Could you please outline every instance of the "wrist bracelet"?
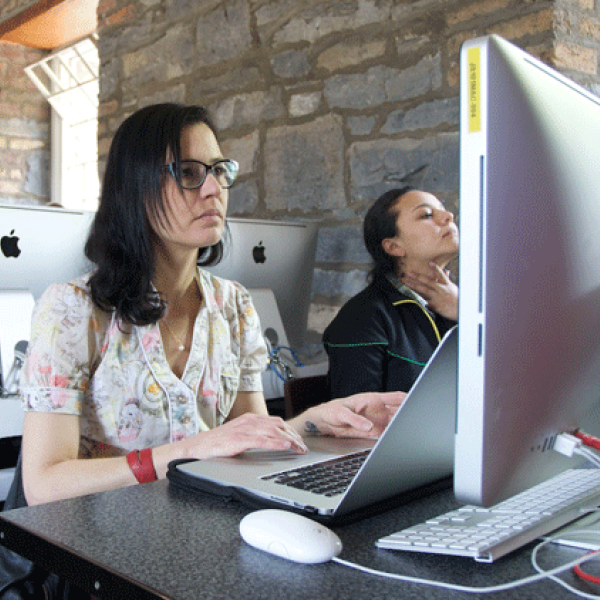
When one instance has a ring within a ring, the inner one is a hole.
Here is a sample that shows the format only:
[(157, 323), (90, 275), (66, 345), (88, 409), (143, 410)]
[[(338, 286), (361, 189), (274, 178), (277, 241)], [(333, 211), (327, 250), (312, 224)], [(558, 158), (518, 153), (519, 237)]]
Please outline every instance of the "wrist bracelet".
[(126, 457), (129, 467), (139, 483), (146, 483), (158, 480), (154, 466), (151, 448), (146, 448), (142, 450), (135, 450), (127, 454)]

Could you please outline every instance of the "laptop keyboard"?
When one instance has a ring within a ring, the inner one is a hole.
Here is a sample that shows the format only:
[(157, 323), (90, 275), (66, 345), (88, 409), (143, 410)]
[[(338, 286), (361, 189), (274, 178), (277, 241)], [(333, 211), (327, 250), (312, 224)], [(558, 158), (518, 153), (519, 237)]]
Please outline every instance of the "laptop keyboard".
[(360, 452), (342, 456), (329, 460), (264, 476), (260, 479), (329, 497), (331, 497), (344, 493), (354, 478), (369, 454), (370, 450), (365, 450)]

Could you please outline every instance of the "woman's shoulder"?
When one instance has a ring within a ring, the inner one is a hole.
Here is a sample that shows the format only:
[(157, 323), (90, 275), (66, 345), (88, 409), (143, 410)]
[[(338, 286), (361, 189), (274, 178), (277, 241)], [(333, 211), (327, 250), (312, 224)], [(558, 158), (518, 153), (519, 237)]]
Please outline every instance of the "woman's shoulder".
[(78, 319), (98, 318), (102, 320), (109, 316), (94, 305), (88, 283), (89, 273), (88, 274), (80, 276), (68, 282), (51, 284), (42, 294), (36, 304), (36, 314), (54, 315), (58, 314), (63, 315), (68, 313), (71, 318), (75, 317)]
[(247, 289), (243, 285), (236, 281), (224, 278), (202, 268), (198, 268), (199, 281), (202, 288), (206, 288), (217, 293), (230, 295), (249, 294)]
[(332, 337), (352, 335), (360, 336), (367, 332), (386, 330), (389, 326), (394, 303), (406, 297), (390, 285), (381, 285), (381, 281), (373, 281), (358, 293), (352, 297), (342, 306), (325, 331), (324, 338), (328, 339)]
[(38, 303), (53, 301), (59, 299), (67, 301), (70, 298), (78, 298), (82, 300), (87, 299), (91, 302), (91, 297), (88, 282), (89, 274), (80, 276), (68, 282), (56, 283), (50, 284), (42, 294), (39, 299)]
[(237, 311), (245, 311), (247, 306), (252, 304), (251, 296), (246, 287), (236, 281), (217, 276), (206, 270), (199, 268), (199, 284), (207, 305), (209, 309), (214, 308), (221, 310), (227, 310), (235, 307)]
[(348, 300), (341, 308), (340, 312), (352, 313), (357, 312), (365, 314), (377, 313), (384, 307), (392, 303), (394, 298), (390, 297), (389, 290), (382, 290), (381, 286), (376, 282), (372, 282), (359, 292)]
[(219, 313), (232, 325), (243, 322), (248, 331), (259, 327), (259, 318), (251, 296), (248, 290), (240, 283), (214, 275), (203, 269), (199, 269), (199, 281), (208, 312)]
[(326, 330), (326, 336), (338, 333), (348, 333), (350, 329), (354, 331), (366, 329), (370, 327), (370, 323), (377, 320), (383, 306), (382, 299), (375, 288), (370, 284), (343, 304), (329, 325)]

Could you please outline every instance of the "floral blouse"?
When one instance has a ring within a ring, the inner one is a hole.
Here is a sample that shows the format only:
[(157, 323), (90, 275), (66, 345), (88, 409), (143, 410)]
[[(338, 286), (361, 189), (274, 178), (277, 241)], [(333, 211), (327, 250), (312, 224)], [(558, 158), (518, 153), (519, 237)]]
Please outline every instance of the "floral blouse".
[(155, 446), (191, 436), (222, 424), (230, 412), (238, 391), (262, 391), (261, 373), (266, 367), (267, 353), (258, 318), (249, 294), (241, 285), (212, 275), (199, 268), (197, 280), (202, 293), (203, 302), (195, 324), (189, 358), (181, 380), (172, 372), (166, 358), (158, 325), (124, 326), (114, 315), (100, 310), (92, 303), (85, 277), (63, 284), (52, 285), (42, 296), (35, 307), (28, 354), (20, 376), (24, 410), (79, 415), (81, 432), (80, 457), (90, 457), (123, 454), (132, 450)]

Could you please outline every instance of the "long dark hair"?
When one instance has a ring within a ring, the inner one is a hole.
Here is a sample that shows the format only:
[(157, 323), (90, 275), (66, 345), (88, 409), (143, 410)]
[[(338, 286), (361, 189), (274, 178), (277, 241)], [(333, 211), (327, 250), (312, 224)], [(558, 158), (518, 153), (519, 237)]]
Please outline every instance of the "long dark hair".
[[(89, 281), (92, 300), (96, 306), (105, 311), (115, 311), (123, 322), (138, 325), (145, 325), (156, 322), (164, 312), (165, 302), (151, 285), (155, 270), (154, 234), (148, 217), (150, 213), (160, 221), (167, 219), (163, 200), (162, 187), (166, 177), (164, 165), (169, 150), (177, 163), (180, 159), (180, 142), (182, 130), (190, 124), (204, 123), (214, 130), (203, 107), (165, 103), (142, 108), (126, 119), (119, 127), (112, 141), (105, 170), (100, 201), (85, 247), (85, 254), (97, 266)], [(218, 264), (223, 255), (223, 241), (199, 250), (198, 265)]]
[(395, 271), (395, 259), (385, 252), (382, 246), (382, 240), (398, 235), (396, 222), (399, 210), (396, 203), (403, 195), (414, 189), (411, 185), (400, 188), (391, 189), (380, 196), (372, 205), (366, 213), (363, 226), (363, 231), (365, 246), (373, 259), (374, 264), (369, 274), (369, 280), (372, 281), (378, 277), (386, 275)]

